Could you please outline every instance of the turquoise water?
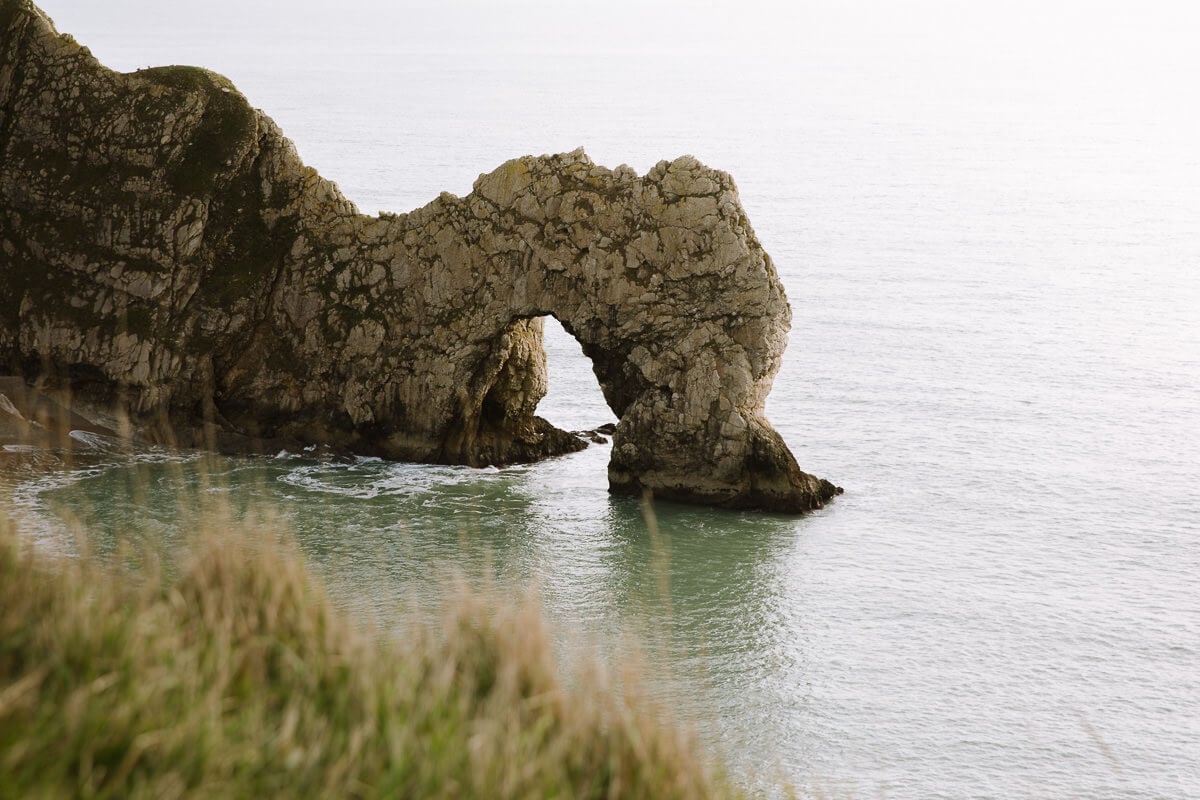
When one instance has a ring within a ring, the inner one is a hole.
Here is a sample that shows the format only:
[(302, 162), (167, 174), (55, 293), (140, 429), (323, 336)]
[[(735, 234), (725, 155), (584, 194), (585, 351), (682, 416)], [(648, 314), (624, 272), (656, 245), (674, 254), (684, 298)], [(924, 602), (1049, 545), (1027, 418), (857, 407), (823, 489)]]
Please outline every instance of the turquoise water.
[[(1187, 798), (1200, 796), (1200, 450), (1200, 120), (1190, 99), (1200, 67), (1184, 32), (1162, 8), (1109, 4), (1089, 17), (1046, 8), (1029, 17), (967, 19), (949, 3), (915, 4), (910, 21), (890, 14), (833, 15), (764, 29), (761, 47), (737, 48), (736, 14), (725, 34), (684, 13), (666, 49), (647, 26), (611, 26), (598, 38), (575, 16), (538, 23), (557, 32), (541, 50), (500, 47), (480, 22), (455, 53), (434, 52), (445, 28), (402, 30), (382, 11), (370, 27), (298, 15), (267, 36), (202, 20), (178, 27), (161, 7), (135, 25), (115, 12), (62, 1), (50, 13), (105, 60), (123, 68), (175, 62), (203, 63), (224, 72), (283, 125), (305, 156), (367, 211), (413, 209), (445, 189), (465, 194), (475, 177), (514, 155), (585, 148), (600, 163), (646, 168), (687, 151), (734, 174), (757, 234), (776, 262), (795, 311), (791, 341), (767, 411), (804, 468), (847, 488), (827, 510), (799, 519), (656, 505), (658, 535), (652, 535), (639, 503), (605, 493), (606, 446), (534, 466), (489, 471), (313, 458), (203, 459), (189, 453), (94, 453), (62, 471), (49, 453), (28, 456), (45, 466), (5, 479), (29, 537), (67, 548), (64, 517), (80, 514), (100, 530), (147, 530), (169, 546), (179, 541), (177, 496), (191, 492), (277, 507), (343, 607), (386, 620), (408, 604), (431, 602), (448, 571), (487, 575), (514, 595), (538, 585), (549, 615), (571, 637), (619, 652), (630, 633), (646, 639), (658, 695), (729, 756), (741, 781), (760, 786), (780, 775), (833, 796), (904, 798)], [(571, 337), (548, 324), (551, 390), (540, 411), (562, 428), (592, 428), (612, 418)]]

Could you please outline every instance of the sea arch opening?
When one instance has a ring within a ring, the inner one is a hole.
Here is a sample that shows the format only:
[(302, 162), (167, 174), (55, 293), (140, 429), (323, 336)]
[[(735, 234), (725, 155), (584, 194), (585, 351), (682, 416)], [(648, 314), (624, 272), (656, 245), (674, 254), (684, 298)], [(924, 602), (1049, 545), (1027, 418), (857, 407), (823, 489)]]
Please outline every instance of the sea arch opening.
[(569, 431), (594, 430), (603, 425), (616, 423), (618, 419), (606, 401), (594, 371), (592, 361), (583, 352), (581, 343), (552, 315), (544, 315), (543, 320), (543, 342), (547, 363), (547, 392), (538, 403), (535, 413), (557, 427)]

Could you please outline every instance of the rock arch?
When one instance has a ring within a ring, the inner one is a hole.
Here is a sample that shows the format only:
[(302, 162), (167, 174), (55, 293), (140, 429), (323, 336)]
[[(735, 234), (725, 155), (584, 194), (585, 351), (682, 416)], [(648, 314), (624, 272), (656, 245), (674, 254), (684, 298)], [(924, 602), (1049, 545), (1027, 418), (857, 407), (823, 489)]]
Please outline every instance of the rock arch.
[(540, 317), (552, 314), (580, 343), (619, 422), (609, 472), (610, 490), (727, 506), (803, 511), (819, 507), (840, 489), (803, 473), (762, 412), (786, 342), (791, 311), (771, 261), (754, 235), (730, 177), (685, 156), (638, 175), (629, 167), (599, 168), (582, 152), (515, 159), (479, 179), (465, 198), (446, 194), (410, 214), (366, 216), (299, 158), (291, 142), (224, 79), (201, 69), (174, 67), (119, 74), (104, 68), (24, 0), (7, 0), (0, 61), (0, 192), (0, 360), (16, 370), (58, 376), (95, 403), (119, 402), (143, 428), (201, 441), (205, 430), (227, 445), (258, 440), (320, 442), (400, 459), (469, 464), (522, 462), (579, 448), (579, 440), (533, 415), (547, 383)]

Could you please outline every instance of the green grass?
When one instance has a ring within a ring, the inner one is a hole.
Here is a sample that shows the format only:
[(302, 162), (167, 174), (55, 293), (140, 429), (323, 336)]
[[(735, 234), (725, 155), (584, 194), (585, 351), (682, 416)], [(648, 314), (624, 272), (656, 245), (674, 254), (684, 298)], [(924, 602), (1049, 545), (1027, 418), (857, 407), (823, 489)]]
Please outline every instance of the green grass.
[(206, 515), (183, 562), (167, 570), (148, 557), (58, 559), (22, 546), (11, 523), (0, 519), (0, 798), (81, 797), (231, 797), (680, 798), (740, 796), (683, 731), (637, 698), (636, 681), (626, 674), (616, 683), (598, 663), (566, 675), (555, 659), (544, 620), (532, 601), (504, 606), (463, 591), (441, 611), (387, 636), (341, 615), (275, 524), (233, 520), (220, 509)]

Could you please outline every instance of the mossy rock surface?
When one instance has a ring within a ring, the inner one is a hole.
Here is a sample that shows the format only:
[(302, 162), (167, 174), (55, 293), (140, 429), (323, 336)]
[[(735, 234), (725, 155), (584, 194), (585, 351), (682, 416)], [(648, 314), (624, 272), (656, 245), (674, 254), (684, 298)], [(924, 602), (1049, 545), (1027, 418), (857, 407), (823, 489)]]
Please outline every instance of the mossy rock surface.
[(245, 98), (227, 78), (205, 69), (187, 66), (169, 66), (138, 70), (133, 76), (161, 86), (203, 96), (205, 105), (202, 120), (176, 163), (171, 165), (171, 184), (181, 195), (210, 196), (221, 182), (220, 178), (234, 172), (251, 148), (257, 134), (256, 113)]

